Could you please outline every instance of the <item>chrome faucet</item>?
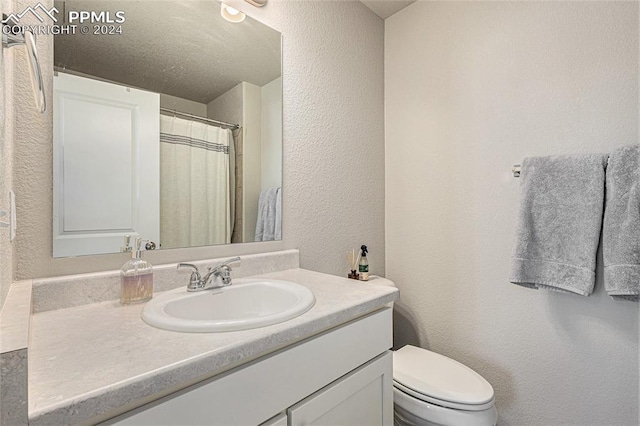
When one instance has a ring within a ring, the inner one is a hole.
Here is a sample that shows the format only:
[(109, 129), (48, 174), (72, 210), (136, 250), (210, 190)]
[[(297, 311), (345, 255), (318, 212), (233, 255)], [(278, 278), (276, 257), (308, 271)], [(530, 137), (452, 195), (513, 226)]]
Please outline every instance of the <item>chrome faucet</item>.
[[(186, 263), (180, 263), (177, 265), (177, 269), (188, 269), (192, 270), (189, 282), (187, 286), (187, 291), (191, 292), (221, 288), (232, 284), (231, 273), (232, 269), (230, 264), (240, 262), (240, 257), (235, 257), (207, 268), (207, 273), (202, 277), (198, 269), (195, 265)], [(216, 278), (220, 278), (220, 284), (216, 284)]]

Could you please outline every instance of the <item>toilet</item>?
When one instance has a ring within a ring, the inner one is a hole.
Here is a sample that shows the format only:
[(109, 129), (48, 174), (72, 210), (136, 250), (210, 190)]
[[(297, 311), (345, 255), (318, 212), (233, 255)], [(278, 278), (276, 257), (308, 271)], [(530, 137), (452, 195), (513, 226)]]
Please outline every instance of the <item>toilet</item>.
[(494, 426), (497, 422), (497, 412), (494, 402), (494, 392), (492, 386), (481, 376), (470, 368), (456, 361), (439, 354), (418, 347), (407, 345), (393, 353), (393, 378), (394, 422), (395, 426), (421, 426), (434, 425), (457, 426)]
[[(411, 345), (407, 345), (393, 352), (393, 380), (394, 426), (492, 426), (496, 425), (498, 416), (494, 401), (494, 392), (490, 383), (469, 367), (445, 356)], [(397, 287), (393, 281), (372, 274), (369, 280), (379, 285)], [(393, 307), (392, 301), (388, 306)]]

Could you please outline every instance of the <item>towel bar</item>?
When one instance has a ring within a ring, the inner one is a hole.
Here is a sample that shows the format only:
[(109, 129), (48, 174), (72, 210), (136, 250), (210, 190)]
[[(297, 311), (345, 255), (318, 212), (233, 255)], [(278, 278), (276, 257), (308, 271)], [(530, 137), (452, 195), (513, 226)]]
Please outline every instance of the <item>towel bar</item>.
[(512, 172), (514, 177), (516, 178), (520, 177), (521, 173), (521, 165), (519, 164), (515, 164), (512, 168)]
[(46, 101), (44, 87), (44, 83), (39, 62), (34, 33), (26, 27), (20, 27), (18, 24), (14, 14), (6, 15), (2, 13), (2, 48), (9, 48), (24, 45), (27, 51), (28, 66), (30, 73), (33, 95), (36, 106), (40, 113), (46, 112)]

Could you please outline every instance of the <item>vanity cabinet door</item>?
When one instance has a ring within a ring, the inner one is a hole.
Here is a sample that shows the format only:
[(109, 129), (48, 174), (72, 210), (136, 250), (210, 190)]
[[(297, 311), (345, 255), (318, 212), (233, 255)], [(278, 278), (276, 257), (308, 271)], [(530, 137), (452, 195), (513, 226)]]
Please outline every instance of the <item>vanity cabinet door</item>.
[(287, 417), (285, 413), (281, 413), (276, 416), (258, 426), (287, 426)]
[(375, 426), (380, 425), (389, 426), (393, 425), (392, 362), (392, 355), (389, 351), (358, 368), (347, 375), (310, 396), (288, 409), (289, 425), (294, 426), (311, 425), (324, 426)]

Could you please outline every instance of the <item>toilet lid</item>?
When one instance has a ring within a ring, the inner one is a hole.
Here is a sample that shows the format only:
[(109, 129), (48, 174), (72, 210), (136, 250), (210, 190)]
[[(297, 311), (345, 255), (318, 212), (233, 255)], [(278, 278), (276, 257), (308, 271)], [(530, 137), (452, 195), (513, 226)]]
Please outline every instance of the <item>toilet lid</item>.
[(393, 379), (410, 390), (429, 397), (444, 401), (467, 405), (485, 404), (493, 400), (494, 394), (492, 386), (481, 376), (470, 368), (454, 360), (427, 350), (408, 345), (393, 353)]

